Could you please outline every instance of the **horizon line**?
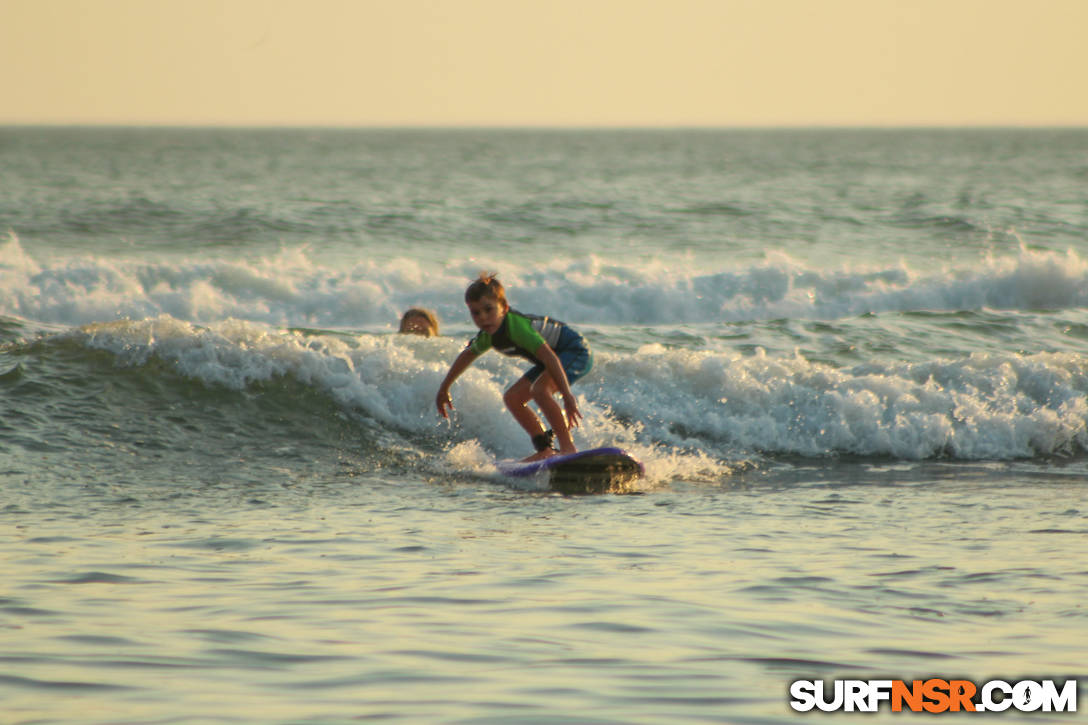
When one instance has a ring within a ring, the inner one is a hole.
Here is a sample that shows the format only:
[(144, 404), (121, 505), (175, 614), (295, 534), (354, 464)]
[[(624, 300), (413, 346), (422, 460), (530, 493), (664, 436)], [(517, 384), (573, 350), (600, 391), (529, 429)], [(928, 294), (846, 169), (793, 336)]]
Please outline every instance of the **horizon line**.
[(406, 123), (401, 124), (291, 123), (256, 122), (252, 123), (135, 121), (129, 122), (99, 121), (7, 121), (0, 119), (0, 128), (84, 128), (204, 130), (364, 130), (387, 131), (393, 130), (504, 131), (638, 131), (818, 130), (1088, 130), (1088, 122), (1079, 124), (1055, 123), (933, 123), (925, 122), (894, 124), (876, 123), (716, 124), (471, 124), (442, 124)]

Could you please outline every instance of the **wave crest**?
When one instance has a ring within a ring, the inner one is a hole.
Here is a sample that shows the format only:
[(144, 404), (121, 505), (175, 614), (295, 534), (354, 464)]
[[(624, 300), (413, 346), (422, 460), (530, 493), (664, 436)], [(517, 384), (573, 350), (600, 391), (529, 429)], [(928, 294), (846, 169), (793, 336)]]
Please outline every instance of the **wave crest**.
[(48, 324), (79, 325), (122, 318), (143, 319), (164, 314), (201, 325), (233, 318), (275, 325), (360, 328), (393, 324), (403, 309), (417, 304), (437, 309), (444, 318), (468, 322), (460, 300), (464, 287), (481, 267), (498, 270), (515, 305), (529, 311), (540, 310), (580, 324), (670, 325), (798, 319), (833, 320), (869, 313), (926, 311), (1066, 309), (1088, 307), (1088, 262), (1071, 250), (1063, 253), (1022, 249), (1015, 255), (983, 258), (970, 265), (915, 269), (901, 262), (882, 267), (858, 266), (822, 270), (803, 265), (781, 252), (769, 253), (762, 263), (718, 272), (669, 262), (607, 263), (594, 256), (565, 262), (547, 261), (523, 269), (501, 261), (475, 260), (438, 269), (410, 257), (383, 264), (364, 259), (344, 268), (314, 264), (305, 248), (286, 250), (266, 259), (251, 261), (192, 259), (176, 261), (151, 261), (88, 257), (41, 263), (30, 258), (13, 234), (0, 248), (0, 314)]

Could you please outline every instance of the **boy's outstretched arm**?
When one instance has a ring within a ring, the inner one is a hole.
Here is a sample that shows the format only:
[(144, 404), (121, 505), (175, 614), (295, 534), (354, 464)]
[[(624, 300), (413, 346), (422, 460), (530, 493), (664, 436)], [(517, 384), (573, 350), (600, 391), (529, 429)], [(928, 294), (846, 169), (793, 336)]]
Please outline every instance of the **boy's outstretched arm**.
[(469, 348), (465, 348), (453, 362), (436, 395), (436, 406), (439, 414), (444, 418), (448, 418), (448, 409), (454, 409), (449, 390), (453, 383), (475, 360), (479, 356)]

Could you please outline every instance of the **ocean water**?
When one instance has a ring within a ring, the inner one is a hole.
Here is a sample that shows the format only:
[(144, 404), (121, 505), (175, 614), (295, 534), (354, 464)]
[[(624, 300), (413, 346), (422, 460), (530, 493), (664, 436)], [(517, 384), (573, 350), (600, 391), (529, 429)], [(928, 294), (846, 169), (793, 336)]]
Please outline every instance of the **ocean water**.
[[(491, 723), (789, 723), (805, 717), (788, 706), (793, 679), (1088, 679), (1088, 130), (330, 130), (0, 128), (0, 698), (2, 723)], [(454, 418), (438, 419), (433, 396), (449, 364), (473, 332), (461, 294), (480, 270), (497, 271), (515, 308), (565, 319), (589, 339), (596, 369), (575, 387), (585, 418), (577, 445), (621, 445), (645, 461), (647, 474), (635, 495), (566, 497), (497, 475), (492, 462), (531, 450), (500, 400), (523, 366), (494, 354), (483, 357), (453, 386)], [(438, 312), (443, 335), (426, 339), (395, 334), (399, 312), (416, 304)], [(1006, 712), (1001, 722), (1071, 722), (1073, 714)]]

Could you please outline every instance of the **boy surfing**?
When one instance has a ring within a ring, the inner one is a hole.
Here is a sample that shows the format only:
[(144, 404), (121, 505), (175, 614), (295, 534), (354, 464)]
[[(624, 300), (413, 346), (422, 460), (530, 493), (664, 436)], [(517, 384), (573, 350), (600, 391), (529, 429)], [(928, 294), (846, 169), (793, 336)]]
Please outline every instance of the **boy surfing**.
[[(491, 274), (483, 273), (466, 290), (465, 301), (473, 321), (480, 331), (453, 362), (437, 393), (436, 404), (439, 413), (444, 419), (453, 407), (449, 392), (451, 385), (480, 355), (492, 348), (505, 355), (523, 357), (534, 365), (504, 393), (504, 402), (516, 420), (531, 438), (536, 452), (525, 461), (539, 460), (553, 455), (577, 452), (569, 428), (578, 426), (582, 416), (569, 385), (589, 372), (594, 361), (584, 338), (566, 324), (545, 316), (524, 314), (510, 308), (502, 284)], [(537, 415), (528, 406), (530, 399), (536, 403), (551, 427), (546, 431)], [(555, 393), (561, 394), (564, 408), (560, 408)], [(558, 440), (558, 452), (552, 446), (553, 438)]]

